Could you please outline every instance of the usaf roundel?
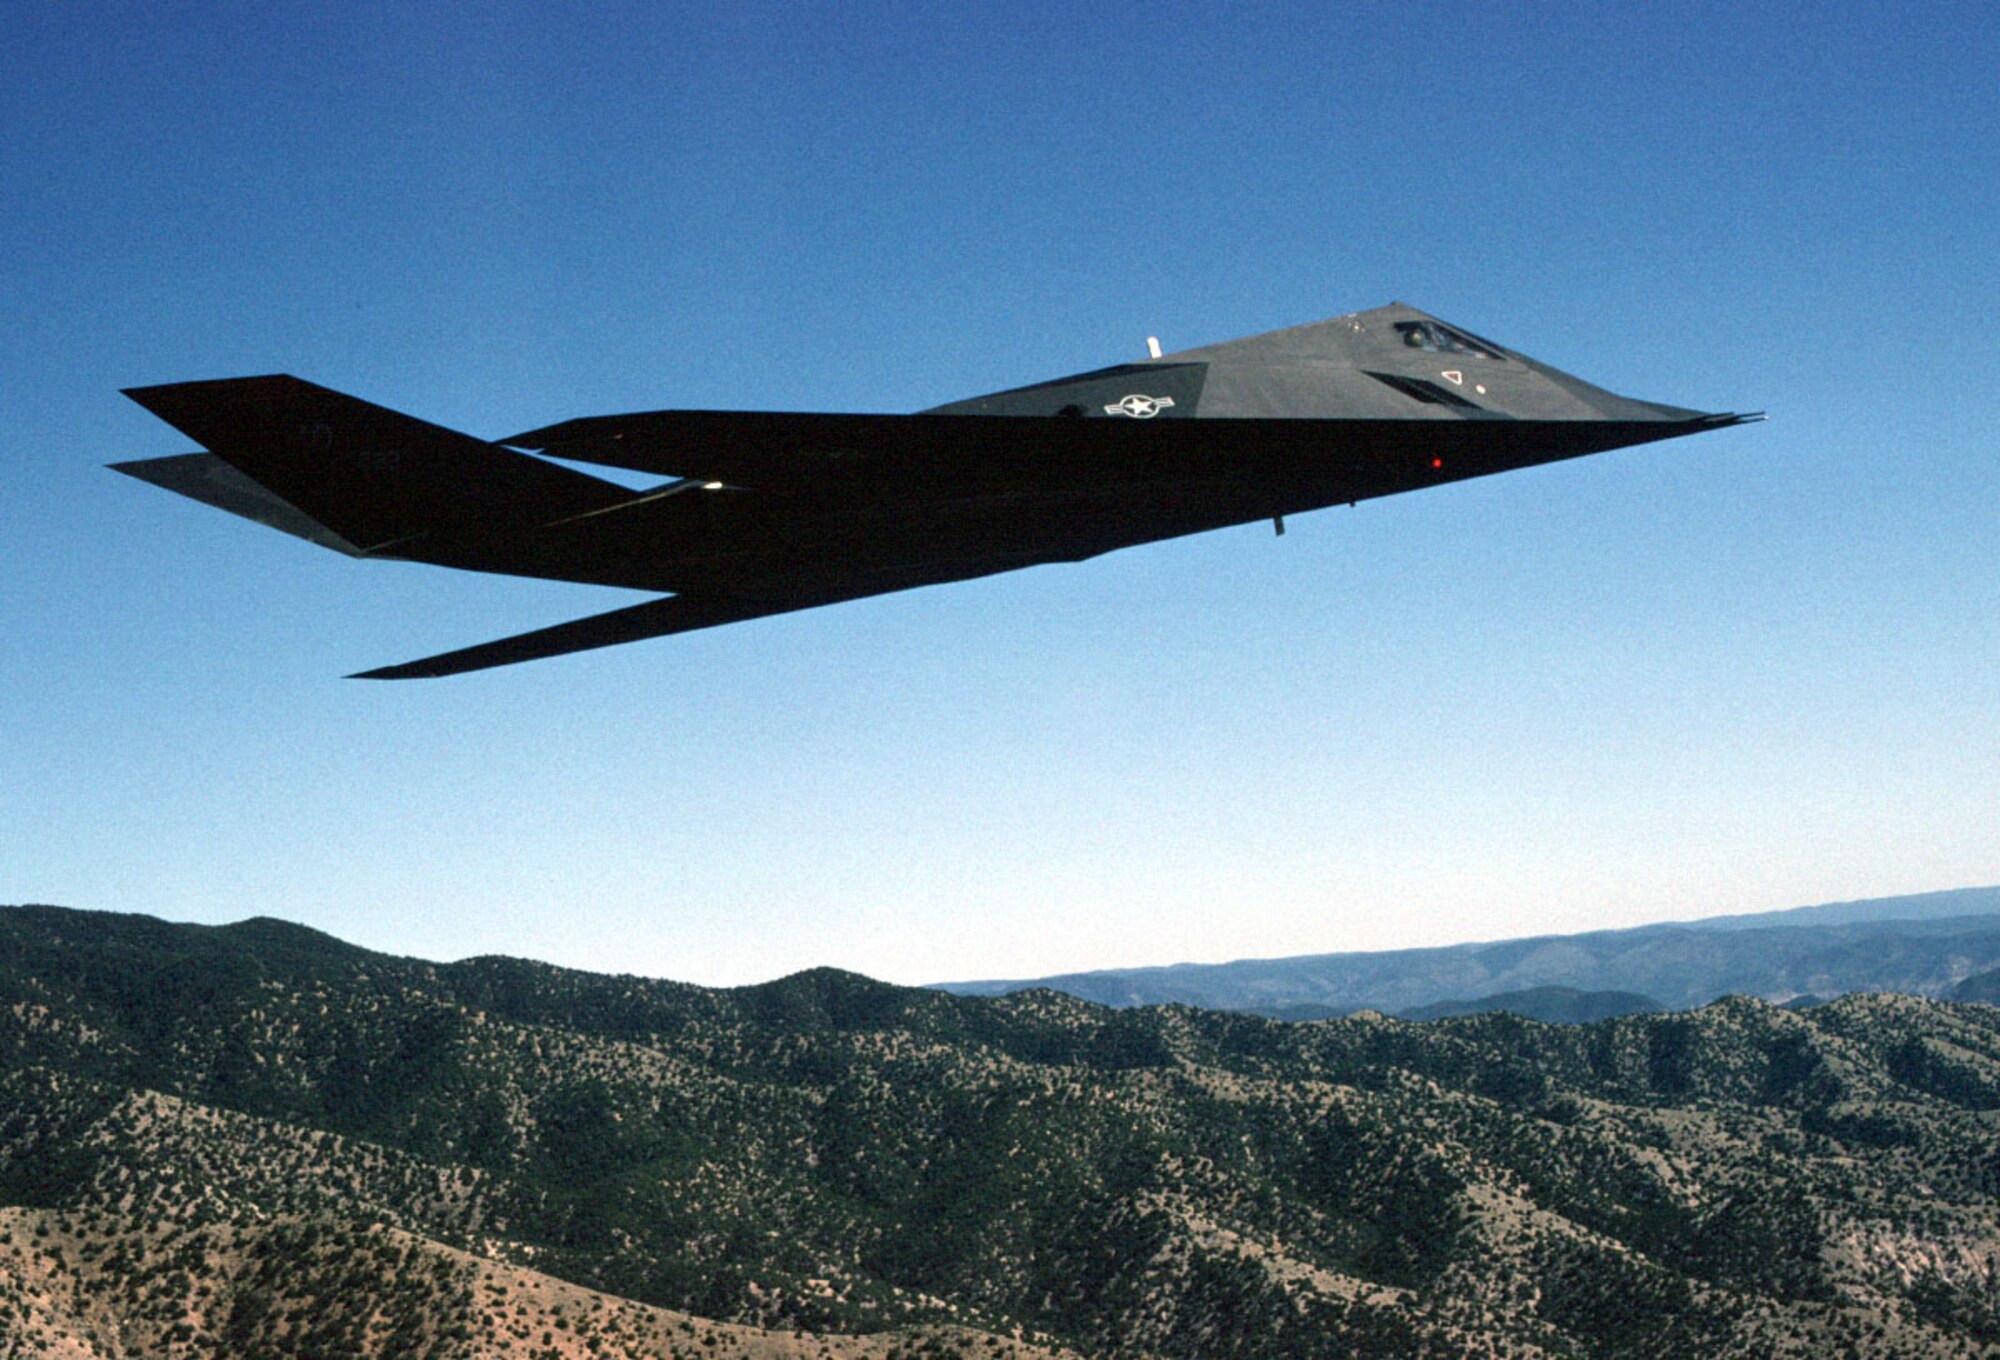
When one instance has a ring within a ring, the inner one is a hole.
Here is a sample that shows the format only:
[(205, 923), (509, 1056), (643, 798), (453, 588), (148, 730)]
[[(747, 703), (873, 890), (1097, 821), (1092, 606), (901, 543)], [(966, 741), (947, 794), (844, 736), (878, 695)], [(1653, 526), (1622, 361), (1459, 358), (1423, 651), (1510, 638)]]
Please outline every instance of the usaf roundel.
[(1174, 406), (1174, 400), (1168, 396), (1152, 396), (1140, 394), (1129, 394), (1116, 403), (1105, 405), (1104, 410), (1107, 415), (1122, 415), (1137, 419), (1146, 419), (1157, 415), (1160, 410)]

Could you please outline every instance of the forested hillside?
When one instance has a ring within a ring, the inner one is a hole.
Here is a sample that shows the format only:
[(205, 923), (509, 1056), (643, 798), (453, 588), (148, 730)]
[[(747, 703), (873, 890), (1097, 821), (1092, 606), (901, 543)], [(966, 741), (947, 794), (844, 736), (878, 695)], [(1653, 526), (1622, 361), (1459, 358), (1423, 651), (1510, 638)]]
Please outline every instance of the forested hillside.
[(730, 992), (490, 958), (445, 966), (379, 956), (274, 920), (213, 929), (49, 908), (0, 909), (0, 1205), (0, 1355), (1001, 1355), (1065, 1347), (1090, 1356), (2000, 1356), (2000, 1010), (1891, 996), (1856, 996), (1798, 1012), (1738, 998), (1689, 1012), (1556, 1027), (1499, 1014), (1417, 1023), (1367, 1016), (1300, 1024), (1176, 1007), (1115, 1011), (1049, 992), (967, 999), (824, 970)]

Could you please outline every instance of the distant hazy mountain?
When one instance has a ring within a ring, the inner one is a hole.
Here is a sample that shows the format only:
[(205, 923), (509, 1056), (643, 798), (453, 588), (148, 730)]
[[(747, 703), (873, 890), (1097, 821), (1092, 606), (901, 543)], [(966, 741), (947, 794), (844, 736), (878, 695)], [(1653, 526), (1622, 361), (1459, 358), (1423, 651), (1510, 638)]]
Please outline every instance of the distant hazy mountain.
[[(1564, 987), (1540, 987), (1521, 991), (1496, 994), (1478, 998), (1445, 1001), (1399, 1011), (1395, 1018), (1418, 1021), (1503, 1012), (1548, 1023), (1575, 1024), (1672, 1009), (1650, 997), (1628, 992), (1586, 992)], [(1276, 1020), (1309, 1021), (1339, 1018), (1369, 1011), (1369, 1008), (1304, 1004), (1280, 1007), (1247, 1009), (1245, 1013)]]
[(1651, 997), (1632, 992), (1612, 991), (1587, 992), (1567, 987), (1546, 986), (1469, 1000), (1444, 1001), (1402, 1011), (1399, 1018), (1415, 1021), (1424, 1021), (1497, 1012), (1504, 1012), (1548, 1023), (1583, 1024), (1630, 1015), (1650, 1013), (1670, 1009)]
[(371, 953), (278, 921), (210, 928), (47, 908), (0, 909), (0, 1356), (578, 1360), (1195, 1360), (1199, 1357), (1587, 1357), (1620, 1360), (1992, 1357), (2000, 1335), (1999, 1009), (1891, 996), (1852, 996), (1797, 1013), (1739, 997), (1694, 1011), (1552, 1027), (1502, 1012), (1421, 1024), (1370, 1016), (1299, 1025), (1179, 1007), (1116, 1011), (1043, 990), (989, 1000), (887, 985), (828, 969), (728, 992), (489, 957), (443, 966)]
[(1808, 925), (1844, 925), (1870, 922), (1934, 920), (2000, 914), (2000, 886), (1965, 888), (1883, 898), (1830, 903), (1768, 912), (1725, 915), (1700, 918), (1684, 923), (1695, 928), (1725, 930)]
[(1642, 994), (1674, 1010), (1698, 1006), (1725, 995), (1744, 994), (1778, 1002), (1803, 994), (1830, 996), (1861, 990), (1940, 996), (1972, 973), (2000, 966), (2000, 887), (1968, 889), (1607, 931), (1432, 948), (1098, 971), (1031, 979), (937, 984), (960, 995), (997, 995), (1028, 988), (1047, 988), (1116, 1007), (1173, 1003), (1299, 1018), (1374, 1009), (1388, 1014), (1547, 987)]

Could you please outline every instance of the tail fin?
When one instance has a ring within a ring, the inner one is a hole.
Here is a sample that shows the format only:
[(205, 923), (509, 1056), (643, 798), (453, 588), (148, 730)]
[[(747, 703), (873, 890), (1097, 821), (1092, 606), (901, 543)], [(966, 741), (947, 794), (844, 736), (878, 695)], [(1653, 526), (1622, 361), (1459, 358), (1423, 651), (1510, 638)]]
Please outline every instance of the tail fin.
[(110, 464), (111, 469), (354, 557), (362, 555), (360, 550), (212, 453), (193, 453)]
[(126, 395), (211, 450), (216, 457), (283, 504), (274, 508), (228, 477), (190, 476), (191, 465), (138, 470), (165, 459), (118, 466), (120, 470), (308, 538), (327, 542), (282, 512), (287, 506), (337, 540), (328, 544), (359, 555), (391, 553), (397, 544), (428, 533), (538, 524), (608, 506), (631, 495), (614, 484), (283, 374), (126, 389)]

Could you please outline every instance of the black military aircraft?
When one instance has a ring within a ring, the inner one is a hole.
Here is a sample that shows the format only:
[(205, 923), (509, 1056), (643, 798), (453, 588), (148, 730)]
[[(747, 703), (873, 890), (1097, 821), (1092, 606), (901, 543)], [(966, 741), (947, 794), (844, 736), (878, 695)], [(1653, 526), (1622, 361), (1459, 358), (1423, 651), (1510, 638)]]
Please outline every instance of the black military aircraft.
[[(116, 464), (117, 470), (351, 555), (667, 592), (665, 598), (363, 674), (362, 679), (442, 676), (1096, 554), (1182, 535), (1285, 515), (1741, 423), (1757, 416), (1702, 413), (1619, 397), (1402, 304), (1216, 345), (1154, 357), (905, 415), (675, 410), (575, 419), (488, 443), (283, 374), (130, 388), (126, 394), (209, 451)], [(528, 452), (671, 478), (636, 492)]]

